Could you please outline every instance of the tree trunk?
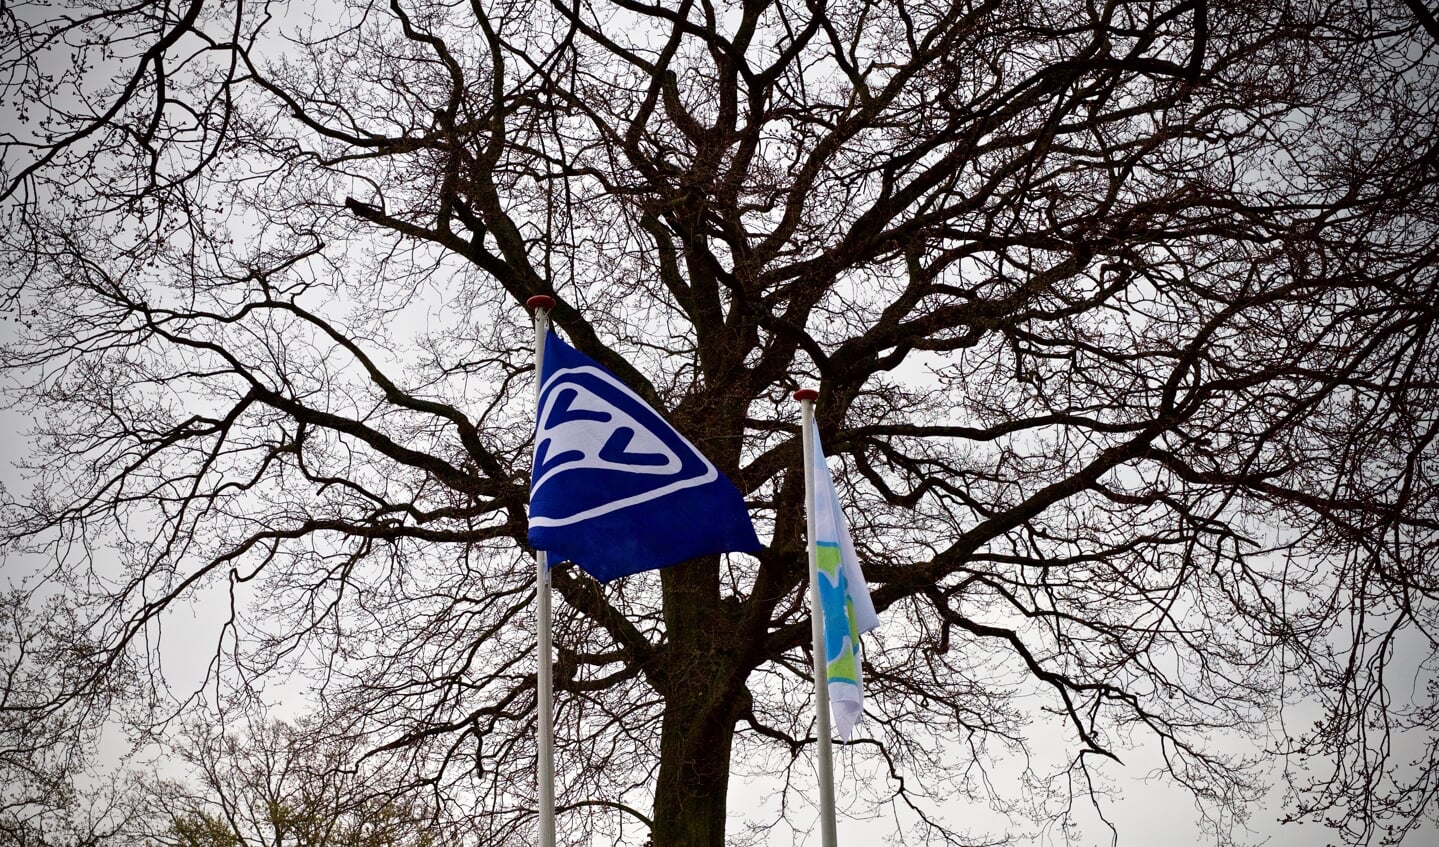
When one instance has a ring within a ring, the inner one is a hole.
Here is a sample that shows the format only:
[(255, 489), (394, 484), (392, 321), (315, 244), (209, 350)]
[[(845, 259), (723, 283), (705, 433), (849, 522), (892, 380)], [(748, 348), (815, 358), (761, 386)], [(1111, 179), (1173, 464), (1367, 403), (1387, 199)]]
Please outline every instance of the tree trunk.
[(723, 847), (725, 840), (727, 790), (733, 730), (733, 718), (725, 719), (722, 726), (715, 726), (713, 720), (696, 720), (696, 706), (713, 715), (714, 705), (705, 707), (676, 696), (667, 703), (661, 731), (661, 760), (654, 801), (652, 839), (653, 847)]
[(669, 639), (665, 658), (666, 704), (661, 727), (661, 760), (655, 792), (652, 837), (653, 847), (724, 847), (727, 790), (737, 698), (743, 690), (742, 675), (735, 674), (734, 614), (719, 597), (716, 559), (694, 561), (662, 570), (665, 599), (665, 614)]

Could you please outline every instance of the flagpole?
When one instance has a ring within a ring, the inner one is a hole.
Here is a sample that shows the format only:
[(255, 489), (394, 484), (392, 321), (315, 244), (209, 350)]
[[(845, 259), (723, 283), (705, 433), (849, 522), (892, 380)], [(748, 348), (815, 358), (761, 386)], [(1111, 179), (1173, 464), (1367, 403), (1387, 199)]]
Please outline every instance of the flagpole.
[[(537, 731), (537, 758), (539, 847), (555, 847), (555, 818), (553, 740), (552, 616), (550, 578), (547, 553), (542, 550), (536, 552), (537, 693), (538, 726)], [(554, 308), (556, 301), (547, 295), (535, 295), (526, 300), (526, 305), (533, 310), (535, 335), (534, 363), (536, 408), (537, 414), (549, 310)]]
[(818, 557), (816, 541), (816, 503), (815, 450), (812, 435), (814, 417), (813, 403), (820, 393), (813, 389), (800, 389), (792, 396), (801, 403), (802, 418), (801, 425), (805, 483), (806, 519), (813, 649), (813, 671), (816, 696), (818, 749), (818, 774), (820, 799), (822, 847), (837, 847), (834, 800), (831, 726), (827, 674), (827, 653), (824, 642), (824, 625), (818, 578)]

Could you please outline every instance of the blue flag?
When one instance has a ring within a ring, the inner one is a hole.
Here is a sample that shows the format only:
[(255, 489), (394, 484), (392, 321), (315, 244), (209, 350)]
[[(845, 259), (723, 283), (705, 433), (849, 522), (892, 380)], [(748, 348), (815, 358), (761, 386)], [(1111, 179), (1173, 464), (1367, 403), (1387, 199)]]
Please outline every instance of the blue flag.
[(549, 332), (544, 343), (531, 482), (528, 538), (533, 547), (551, 554), (551, 562), (572, 561), (602, 582), (705, 555), (729, 551), (753, 551), (761, 548), (740, 492), (704, 455), (612, 374)]

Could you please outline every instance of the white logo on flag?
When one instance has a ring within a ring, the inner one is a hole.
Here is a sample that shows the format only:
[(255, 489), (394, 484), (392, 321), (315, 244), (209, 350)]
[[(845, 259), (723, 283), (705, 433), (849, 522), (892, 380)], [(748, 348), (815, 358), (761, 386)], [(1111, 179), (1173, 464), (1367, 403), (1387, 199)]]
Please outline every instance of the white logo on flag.
[(550, 481), (581, 470), (614, 475), (606, 477), (607, 485), (597, 487), (593, 482), (574, 495), (555, 499), (563, 502), (562, 514), (530, 514), (531, 526), (565, 526), (715, 480), (719, 473), (701, 453), (628, 388), (600, 368), (585, 366), (554, 371), (541, 387), (535, 442), (535, 464), (530, 501), (555, 502), (537, 495)]

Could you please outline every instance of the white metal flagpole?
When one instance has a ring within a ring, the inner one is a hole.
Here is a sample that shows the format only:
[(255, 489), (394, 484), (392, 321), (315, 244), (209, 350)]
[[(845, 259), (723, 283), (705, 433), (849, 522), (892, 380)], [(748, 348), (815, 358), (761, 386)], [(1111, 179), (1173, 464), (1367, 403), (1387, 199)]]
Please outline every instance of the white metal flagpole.
[[(555, 847), (555, 813), (553, 747), (552, 639), (552, 616), (550, 578), (547, 552), (537, 550), (536, 559), (537, 684), (537, 758), (539, 847)], [(535, 390), (537, 415), (549, 311), (555, 306), (555, 299), (545, 295), (536, 295), (527, 300), (526, 305), (533, 310), (535, 334)]]
[(824, 643), (824, 623), (818, 579), (818, 562), (816, 540), (816, 500), (815, 447), (812, 436), (814, 416), (813, 403), (819, 392), (813, 389), (800, 389), (793, 395), (801, 403), (802, 419), (801, 425), (805, 482), (806, 517), (813, 647), (813, 670), (816, 695), (818, 748), (818, 774), (820, 798), (822, 847), (836, 847), (837, 843), (834, 800), (831, 726), (827, 674), (827, 655)]

